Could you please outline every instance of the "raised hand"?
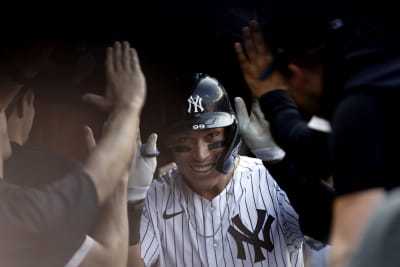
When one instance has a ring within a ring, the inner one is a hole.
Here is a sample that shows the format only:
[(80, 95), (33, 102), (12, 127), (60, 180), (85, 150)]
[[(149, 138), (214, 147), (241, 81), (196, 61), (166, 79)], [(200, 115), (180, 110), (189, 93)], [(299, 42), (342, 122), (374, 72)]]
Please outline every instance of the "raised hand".
[(105, 64), (106, 74), (106, 88), (104, 96), (89, 93), (83, 96), (83, 100), (94, 104), (103, 110), (110, 111), (115, 108), (131, 105), (141, 109), (144, 103), (146, 95), (146, 85), (145, 78), (142, 72), (137, 54), (135, 49), (130, 47), (129, 42), (115, 42), (113, 47), (107, 47)]
[(274, 71), (266, 77), (261, 77), (266, 70), (271, 66), (273, 59), (271, 54), (263, 39), (260, 29), (256, 21), (250, 21), (250, 27), (243, 27), (243, 46), (239, 43), (235, 43), (234, 46), (241, 69), (245, 80), (253, 95), (257, 98), (271, 91), (278, 89), (287, 89), (287, 84), (282, 74), (277, 71)]
[(139, 133), (137, 143), (138, 147), (134, 164), (133, 164), (129, 175), (128, 186), (128, 201), (138, 201), (144, 199), (148, 188), (153, 179), (157, 164), (157, 158), (158, 152), (156, 143), (157, 141), (157, 133), (153, 133), (147, 138), (147, 142), (142, 145), (140, 135)]

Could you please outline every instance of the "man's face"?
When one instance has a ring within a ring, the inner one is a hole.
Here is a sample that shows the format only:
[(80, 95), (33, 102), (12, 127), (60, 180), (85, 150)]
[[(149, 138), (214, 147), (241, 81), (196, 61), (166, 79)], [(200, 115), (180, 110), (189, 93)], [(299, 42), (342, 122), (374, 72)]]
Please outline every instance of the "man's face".
[(226, 149), (224, 145), (225, 135), (225, 128), (214, 128), (205, 130), (180, 132), (170, 137), (170, 143), (177, 166), (179, 171), (192, 189), (203, 196), (218, 194), (225, 186), (227, 182), (227, 176), (217, 171), (216, 166), (218, 161)]
[(320, 106), (321, 98), (323, 91), (322, 66), (318, 66), (320, 67), (312, 70), (307, 69), (299, 67), (297, 72), (293, 72), (293, 75), (288, 79), (289, 85), (289, 93), (295, 101), (297, 105), (312, 114), (318, 114), (321, 108)]

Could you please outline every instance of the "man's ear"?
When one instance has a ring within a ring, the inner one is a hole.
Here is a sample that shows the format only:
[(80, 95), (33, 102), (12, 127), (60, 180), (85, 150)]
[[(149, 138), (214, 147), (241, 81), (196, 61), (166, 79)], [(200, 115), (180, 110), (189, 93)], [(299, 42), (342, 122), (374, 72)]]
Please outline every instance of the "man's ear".
[(297, 65), (293, 63), (288, 64), (288, 66), (290, 73), (290, 75), (289, 82), (291, 86), (291, 87), (298, 88), (304, 88), (306, 85), (306, 77), (305, 73), (303, 69)]

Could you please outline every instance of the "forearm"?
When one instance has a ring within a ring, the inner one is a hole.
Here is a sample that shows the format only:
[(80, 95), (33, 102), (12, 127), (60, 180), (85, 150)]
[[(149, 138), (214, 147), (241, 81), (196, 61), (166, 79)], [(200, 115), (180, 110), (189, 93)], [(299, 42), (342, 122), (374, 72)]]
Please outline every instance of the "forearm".
[[(330, 162), (328, 139), (330, 134), (318, 131), (308, 127), (308, 122), (302, 115), (293, 101), (289, 96), (286, 91), (280, 90), (263, 96), (260, 100), (260, 104), (263, 112), (266, 118), (270, 123), (271, 127), (271, 132), (276, 142), (287, 154), (290, 158), (292, 162), (303, 174), (309, 178), (320, 179), (327, 179), (332, 173)], [(303, 157), (306, 150), (307, 152), (307, 157)]]
[(104, 133), (102, 138), (89, 157), (85, 165), (85, 169), (91, 176), (96, 188), (98, 194), (99, 204), (103, 203), (114, 190), (116, 186), (120, 181), (120, 177), (127, 171), (133, 159), (136, 148), (136, 142), (137, 130), (139, 126), (139, 117), (141, 108), (133, 104), (118, 107), (111, 113)]
[(126, 203), (127, 203), (127, 191), (126, 180), (120, 183), (117, 190), (107, 202), (106, 202), (101, 211), (101, 215), (94, 231), (91, 235), (96, 242), (82, 263), (81, 267), (104, 266), (116, 267), (119, 266), (126, 266), (128, 255), (128, 235), (129, 231), (128, 227)]
[(341, 196), (335, 200), (333, 208), (333, 219), (330, 243), (332, 246), (331, 252), (329, 258), (329, 267), (342, 267), (347, 266), (357, 246), (366, 225), (373, 211), (383, 198), (385, 193), (382, 189), (377, 188)]
[(145, 267), (145, 265), (142, 259), (141, 258), (141, 247), (140, 243), (138, 244), (129, 246), (128, 262), (127, 267)]
[[(335, 194), (335, 190), (323, 182), (319, 180), (308, 179), (292, 165), (290, 160), (286, 157), (283, 160), (275, 164), (266, 164), (267, 168), (278, 184), (286, 193), (293, 207), (299, 215), (299, 221), (302, 232), (322, 242), (327, 243), (331, 224), (332, 205)], [(319, 217), (315, 217), (317, 213)]]

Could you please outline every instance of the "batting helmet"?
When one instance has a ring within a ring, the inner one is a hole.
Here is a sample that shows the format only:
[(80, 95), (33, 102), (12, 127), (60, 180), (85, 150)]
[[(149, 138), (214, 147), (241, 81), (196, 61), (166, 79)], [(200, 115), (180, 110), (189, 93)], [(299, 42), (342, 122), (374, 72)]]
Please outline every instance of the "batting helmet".
[(237, 156), (241, 143), (237, 121), (235, 114), (226, 91), (220, 82), (208, 74), (198, 73), (188, 79), (184, 79), (180, 81), (181, 86), (180, 91), (176, 97), (174, 103), (169, 103), (168, 106), (163, 108), (163, 132), (170, 134), (181, 131), (194, 130), (192, 131), (224, 127), (226, 130), (226, 139), (224, 143), (227, 148), (226, 152), (221, 158), (217, 164), (217, 170), (222, 173), (228, 173), (233, 165), (235, 157)]

